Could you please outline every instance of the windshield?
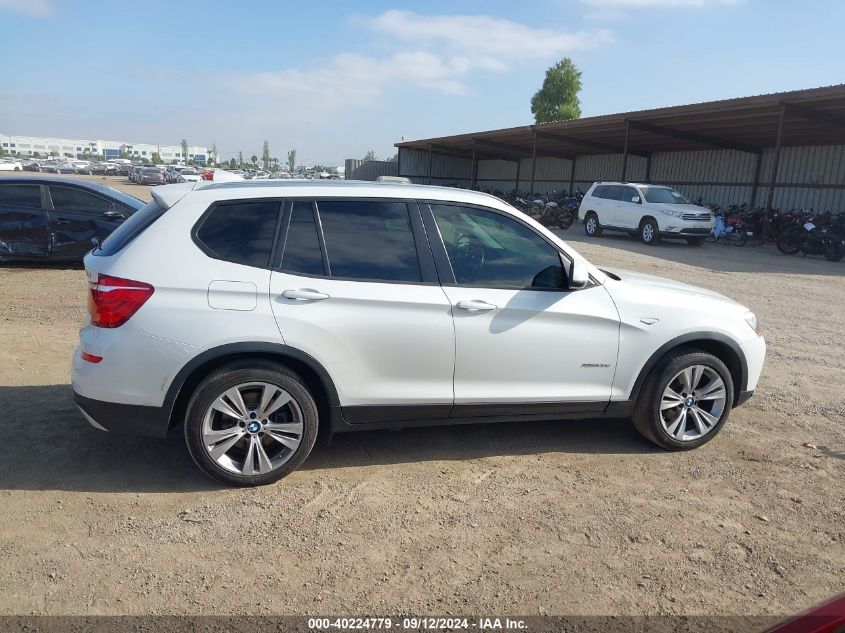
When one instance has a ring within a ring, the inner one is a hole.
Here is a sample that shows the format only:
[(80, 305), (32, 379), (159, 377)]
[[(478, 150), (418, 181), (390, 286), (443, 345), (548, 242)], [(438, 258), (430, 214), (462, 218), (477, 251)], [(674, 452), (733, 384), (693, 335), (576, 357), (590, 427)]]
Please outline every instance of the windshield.
[(675, 190), (667, 187), (642, 187), (644, 196), (647, 202), (652, 203), (687, 204), (691, 204), (684, 196)]

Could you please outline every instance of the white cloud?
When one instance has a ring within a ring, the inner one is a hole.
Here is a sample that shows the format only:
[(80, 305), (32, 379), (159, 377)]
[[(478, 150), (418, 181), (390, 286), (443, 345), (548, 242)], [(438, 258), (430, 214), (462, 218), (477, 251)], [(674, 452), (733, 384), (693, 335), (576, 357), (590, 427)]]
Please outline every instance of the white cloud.
[(52, 15), (54, 11), (52, 0), (0, 0), (0, 11), (6, 11), (18, 13), (35, 17), (46, 17)]
[(417, 45), (444, 46), (447, 52), (458, 52), (471, 55), (474, 64), (481, 68), (501, 69), (507, 67), (513, 61), (551, 58), (575, 51), (591, 49), (612, 39), (612, 35), (608, 30), (585, 31), (569, 33), (545, 28), (536, 28), (505, 19), (486, 16), (462, 16), (444, 15), (426, 16), (400, 10), (392, 10), (371, 18), (359, 18), (359, 22), (367, 27), (397, 39), (412, 42)]
[(376, 16), (354, 18), (353, 24), (374, 31), (383, 36), (380, 45), (390, 52), (382, 56), (346, 52), (312, 64), (307, 68), (291, 68), (227, 78), (226, 83), (241, 92), (270, 99), (276, 107), (307, 120), (319, 120), (339, 111), (376, 103), (388, 88), (414, 87), (449, 95), (465, 94), (469, 91), (466, 81), (472, 72), (505, 72), (515, 64), (533, 61), (557, 61), (563, 54), (595, 48), (612, 40), (612, 33), (606, 29), (572, 33), (532, 27), (508, 20), (486, 16), (425, 16), (406, 11), (391, 10)]

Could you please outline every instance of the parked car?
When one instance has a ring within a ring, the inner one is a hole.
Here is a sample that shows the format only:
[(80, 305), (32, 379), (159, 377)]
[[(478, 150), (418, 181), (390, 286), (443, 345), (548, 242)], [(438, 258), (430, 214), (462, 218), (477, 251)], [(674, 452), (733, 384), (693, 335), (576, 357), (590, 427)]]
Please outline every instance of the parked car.
[(23, 164), (19, 160), (15, 159), (0, 159), (0, 171), (23, 171)]
[(123, 221), (144, 205), (142, 201), (118, 191), (92, 182), (79, 179), (28, 176), (24, 178), (7, 177), (0, 180), (0, 261), (23, 260), (64, 260), (81, 261), (83, 255), (92, 248), (91, 238), (103, 240)]
[(49, 160), (41, 163), (42, 171), (52, 173), (58, 173), (59, 169), (63, 163), (59, 161)]
[(82, 170), (81, 173), (92, 175), (105, 175), (107, 172), (106, 166), (101, 163), (90, 163), (87, 167)]
[(128, 162), (126, 163), (121, 163), (117, 165), (117, 171), (118, 175), (128, 176), (133, 166)]
[(304, 462), (319, 433), (485, 421), (615, 417), (630, 415), (642, 435), (667, 450), (692, 449), (709, 441), (723, 428), (731, 411), (752, 396), (762, 369), (766, 347), (756, 318), (749, 309), (715, 292), (657, 277), (596, 268), (544, 227), (492, 195), (458, 189), (385, 183), (243, 181), (236, 183), (170, 185), (152, 191), (152, 200), (84, 259), (90, 286), (89, 313), (71, 366), (75, 400), (93, 426), (117, 432), (161, 436), (180, 423), (191, 456), (203, 472), (226, 485), (249, 486), (273, 482)]
[(62, 163), (56, 167), (55, 173), (62, 174), (76, 174), (77, 170), (73, 164), (69, 163)]
[(23, 171), (40, 172), (41, 170), (41, 164), (37, 161), (33, 160), (23, 161)]
[(603, 230), (623, 231), (633, 235), (638, 235), (645, 244), (657, 244), (661, 238), (681, 238), (693, 245), (703, 244), (715, 224), (713, 214), (709, 209), (693, 204), (677, 191), (669, 187), (657, 185), (615, 182), (597, 182), (592, 185), (581, 202), (578, 214), (579, 220), (583, 221), (586, 234), (592, 237), (600, 235)]
[(202, 180), (200, 172), (195, 169), (191, 168), (186, 168), (177, 173), (177, 182), (197, 182)]
[(137, 177), (138, 184), (151, 185), (167, 184), (163, 172), (159, 169), (155, 167), (141, 169)]

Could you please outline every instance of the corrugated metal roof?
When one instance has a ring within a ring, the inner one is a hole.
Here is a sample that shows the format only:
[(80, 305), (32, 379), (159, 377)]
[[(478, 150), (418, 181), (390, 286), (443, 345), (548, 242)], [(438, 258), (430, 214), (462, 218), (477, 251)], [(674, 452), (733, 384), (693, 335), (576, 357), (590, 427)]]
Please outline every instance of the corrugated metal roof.
[(622, 153), (627, 132), (629, 153), (644, 155), (659, 152), (722, 148), (756, 152), (775, 144), (782, 106), (787, 108), (782, 140), (783, 146), (800, 146), (845, 144), (845, 84), (825, 87), (605, 115), (538, 125), (529, 125), (396, 143), (396, 147), (426, 149), (466, 157), (474, 153), (478, 159), (499, 158), (513, 159), (532, 154), (536, 134), (537, 156), (554, 156), (564, 158), (587, 154)]

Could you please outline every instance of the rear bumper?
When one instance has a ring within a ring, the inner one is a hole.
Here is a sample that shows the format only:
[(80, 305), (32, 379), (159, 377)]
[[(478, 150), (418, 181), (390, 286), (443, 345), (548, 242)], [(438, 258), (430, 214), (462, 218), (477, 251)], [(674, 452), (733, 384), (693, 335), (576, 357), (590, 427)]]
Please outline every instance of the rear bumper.
[(74, 401), (85, 416), (89, 423), (97, 429), (120, 434), (164, 438), (167, 434), (169, 423), (168, 411), (163, 407), (154, 407), (108, 402), (84, 397), (74, 391)]

